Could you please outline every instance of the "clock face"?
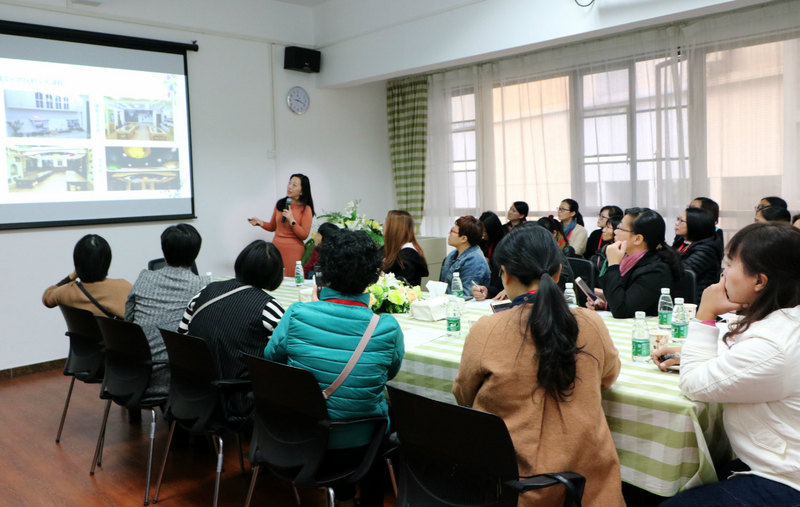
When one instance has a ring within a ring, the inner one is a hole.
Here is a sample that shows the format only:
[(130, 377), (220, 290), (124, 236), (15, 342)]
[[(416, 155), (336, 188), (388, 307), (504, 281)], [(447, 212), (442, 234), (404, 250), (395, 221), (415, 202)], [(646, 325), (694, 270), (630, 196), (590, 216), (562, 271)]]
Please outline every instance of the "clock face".
[(290, 89), (287, 95), (287, 104), (291, 111), (297, 114), (302, 114), (306, 112), (310, 104), (310, 98), (306, 90), (299, 86), (295, 86)]

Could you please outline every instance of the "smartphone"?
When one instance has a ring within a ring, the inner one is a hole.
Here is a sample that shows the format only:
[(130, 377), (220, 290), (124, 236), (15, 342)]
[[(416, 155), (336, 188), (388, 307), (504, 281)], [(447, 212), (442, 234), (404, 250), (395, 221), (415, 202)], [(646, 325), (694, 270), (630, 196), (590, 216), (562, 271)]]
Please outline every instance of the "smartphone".
[(574, 281), (580, 290), (589, 298), (594, 302), (599, 298), (590, 287), (583, 281), (581, 277), (576, 277)]
[(489, 303), (493, 313), (497, 313), (508, 309), (512, 307), (512, 301), (508, 300), (504, 301), (500, 301)]

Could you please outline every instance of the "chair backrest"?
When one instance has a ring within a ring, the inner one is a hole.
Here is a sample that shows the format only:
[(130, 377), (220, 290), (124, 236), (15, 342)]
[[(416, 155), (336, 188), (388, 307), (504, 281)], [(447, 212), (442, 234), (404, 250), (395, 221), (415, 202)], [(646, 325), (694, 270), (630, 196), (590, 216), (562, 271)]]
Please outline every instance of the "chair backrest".
[(680, 297), (684, 298), (684, 303), (698, 303), (696, 275), (691, 269), (685, 269), (682, 277), (676, 281), (674, 281), (670, 289), (670, 292), (673, 298)]
[(97, 382), (102, 381), (104, 375), (105, 361), (102, 336), (93, 315), (90, 311), (69, 307), (63, 305), (59, 307), (64, 317), (67, 327), (66, 334), (70, 341), (70, 350), (64, 370), (64, 374), (71, 375), (85, 382)]
[[(154, 271), (160, 269), (161, 269), (167, 265), (165, 258), (156, 258), (148, 261), (148, 270)], [(197, 269), (196, 262), (193, 261), (190, 269), (195, 275), (199, 274)]]
[(151, 353), (147, 339), (141, 327), (137, 324), (101, 316), (94, 316), (101, 332), (105, 350), (105, 375), (103, 383), (104, 393), (117, 403), (126, 407), (135, 408), (140, 406), (142, 397), (149, 383), (152, 369)]
[(244, 358), (248, 368), (255, 403), (254, 416), (254, 432), (251, 444), (251, 463), (263, 462), (278, 476), (300, 484), (307, 484), (311, 482), (324, 456), (328, 443), (330, 424), (326, 403), (315, 377), (308, 371), (245, 354)]
[(570, 257), (568, 261), (575, 277), (580, 277), (588, 284), (590, 288), (595, 288), (596, 269), (593, 263), (587, 259)]
[(392, 417), (400, 443), (402, 469), (397, 506), (415, 505), (436, 506), (516, 506), (519, 493), (506, 483), (518, 479), (517, 461), (512, 441), (502, 418), (492, 414), (433, 400), (388, 385)]
[(160, 329), (168, 353), (170, 373), (170, 388), (165, 413), (167, 418), (174, 418), (183, 426), (191, 431), (202, 431), (209, 428), (211, 419), (221, 410), (218, 367), (206, 341), (200, 338)]

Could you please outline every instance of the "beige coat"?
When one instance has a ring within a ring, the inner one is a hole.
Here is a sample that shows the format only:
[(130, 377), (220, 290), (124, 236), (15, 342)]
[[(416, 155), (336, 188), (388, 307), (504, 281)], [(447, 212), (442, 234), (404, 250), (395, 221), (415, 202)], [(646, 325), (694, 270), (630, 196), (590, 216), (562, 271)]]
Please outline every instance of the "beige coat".
[[(459, 371), (453, 387), (453, 392), (459, 404), (500, 415), (506, 423), (516, 450), (520, 476), (549, 472), (573, 471), (584, 475), (588, 479), (582, 504), (587, 507), (608, 507), (623, 506), (619, 460), (601, 404), (601, 388), (611, 386), (621, 370), (619, 356), (605, 325), (596, 313), (583, 309), (573, 310), (579, 326), (578, 346), (583, 348), (578, 355), (574, 393), (565, 401), (559, 402), (535, 387), (537, 382), (537, 366), (534, 362), (535, 347), (530, 337), (523, 340), (523, 333), (531, 305), (522, 305), (481, 319), (475, 324), (466, 339)], [(520, 498), (520, 505), (560, 506), (563, 500), (563, 487), (527, 493)]]
[[(123, 279), (113, 279), (107, 278), (99, 282), (83, 283), (84, 288), (104, 307), (116, 316), (123, 318), (125, 314), (125, 305), (132, 286), (129, 282)], [(43, 304), (49, 308), (62, 305), (91, 311), (94, 315), (105, 316), (103, 312), (94, 305), (79, 288), (74, 280), (64, 285), (54, 285), (47, 288), (42, 297)]]

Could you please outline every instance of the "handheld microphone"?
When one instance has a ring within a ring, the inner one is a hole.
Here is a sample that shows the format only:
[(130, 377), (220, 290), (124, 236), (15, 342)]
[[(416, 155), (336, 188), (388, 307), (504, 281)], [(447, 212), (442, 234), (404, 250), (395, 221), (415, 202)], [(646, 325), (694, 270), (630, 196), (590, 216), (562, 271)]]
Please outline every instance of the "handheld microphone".
[[(292, 199), (289, 197), (287, 197), (285, 203), (285, 205), (284, 210), (288, 210), (292, 202)], [(281, 220), (281, 222), (286, 222), (286, 218), (284, 215)]]

